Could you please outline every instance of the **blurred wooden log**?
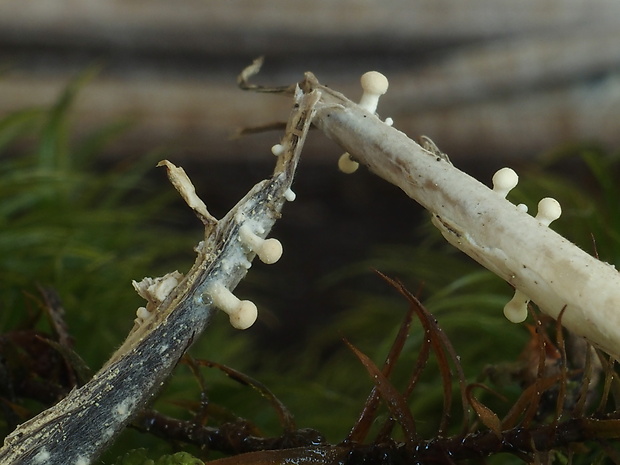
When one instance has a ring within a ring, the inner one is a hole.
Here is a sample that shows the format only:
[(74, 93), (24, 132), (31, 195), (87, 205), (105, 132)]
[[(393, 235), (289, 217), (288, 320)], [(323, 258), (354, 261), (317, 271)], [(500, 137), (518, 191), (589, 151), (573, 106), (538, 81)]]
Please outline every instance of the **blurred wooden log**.
[[(336, 3), (325, 0), (305, 3), (281, 0), (259, 3), (252, 0), (235, 0), (222, 2), (147, 0), (132, 1), (110, 0), (105, 2), (77, 0), (48, 0), (44, 2), (30, 2), (27, 7), (18, 1), (0, 3), (0, 27), (3, 36), (19, 37), (20, 43), (28, 37), (60, 42), (75, 39), (88, 43), (104, 42), (126, 47), (161, 47), (177, 51), (181, 49), (212, 50), (221, 53), (267, 52), (276, 49), (286, 53), (303, 51), (342, 50), (353, 41), (360, 47), (426, 47), (429, 41), (440, 43), (539, 32), (547, 33), (563, 29), (571, 29), (583, 24), (615, 23), (620, 11), (620, 5), (612, 0), (548, 0), (543, 2), (535, 0), (471, 0), (465, 3), (454, 0), (436, 0), (432, 2), (403, 0), (374, 1), (344, 0)], [(273, 40), (295, 37), (295, 44)], [(249, 35), (261, 40), (254, 43), (243, 39)], [(417, 40), (426, 42), (418, 45), (412, 42)]]
[[(0, 3), (0, 43), (10, 70), (0, 77), (0, 116), (14, 109), (51, 102), (73, 74), (101, 57), (108, 63), (104, 73), (84, 90), (75, 111), (78, 133), (124, 115), (136, 116), (140, 124), (114, 147), (118, 154), (145, 150), (161, 144), (173, 145), (180, 154), (230, 159), (260, 156), (279, 134), (230, 142), (229, 137), (237, 127), (258, 125), (287, 117), (287, 101), (239, 92), (234, 85), (237, 72), (259, 53), (268, 56), (260, 81), (284, 85), (300, 80), (304, 71), (311, 70), (324, 82), (344, 90), (351, 98), (358, 98), (358, 75), (369, 69), (378, 69), (390, 77), (391, 87), (378, 109), (412, 137), (426, 133), (454, 157), (528, 157), (567, 141), (597, 140), (612, 147), (620, 143), (620, 133), (612, 123), (620, 105), (619, 68), (620, 3), (612, 0), (556, 0), (548, 1), (474, 0), (464, 3), (456, 0), (375, 2), (355, 0), (304, 3), (276, 0), (261, 5), (251, 0), (212, 2), (193, 0), (171, 3), (163, 0), (109, 1), (48, 0), (27, 5), (17, 1)], [(338, 150), (312, 137), (308, 159), (318, 161), (333, 157)]]

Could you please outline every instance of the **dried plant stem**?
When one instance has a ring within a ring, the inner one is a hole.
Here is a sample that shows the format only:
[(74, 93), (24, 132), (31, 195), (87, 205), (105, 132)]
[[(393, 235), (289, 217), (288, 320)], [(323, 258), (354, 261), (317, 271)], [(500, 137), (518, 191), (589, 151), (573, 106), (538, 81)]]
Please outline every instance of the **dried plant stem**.
[(532, 299), (544, 312), (555, 318), (566, 308), (562, 322), (570, 330), (585, 337), (595, 345), (616, 358), (620, 357), (620, 274), (611, 266), (596, 259), (574, 245), (535, 218), (519, 209), (500, 195), (452, 165), (447, 159), (423, 148), (401, 132), (391, 127), (341, 94), (321, 85), (311, 73), (307, 74), (302, 86), (305, 91), (319, 90), (322, 94), (313, 123), (351, 155), (357, 161), (365, 165), (373, 172), (401, 189), (432, 213), (433, 222), (448, 241)]
[[(125, 342), (106, 364), (87, 384), (73, 391), (59, 403), (23, 424), (7, 437), (0, 453), (0, 462), (4, 465), (88, 465), (107, 447), (134, 416), (148, 405), (170, 374), (185, 351), (206, 327), (214, 311), (214, 300), (208, 292), (214, 282), (231, 292), (245, 275), (255, 255), (238, 236), (241, 226), (251, 223), (262, 236), (267, 234), (277, 219), (289, 193), (300, 153), (319, 93), (300, 95), (291, 117), (283, 143), (283, 151), (272, 177), (257, 184), (224, 218), (219, 221), (209, 215), (204, 204), (196, 195), (190, 181), (181, 169), (166, 161), (160, 163), (167, 167), (172, 182), (205, 225), (205, 238), (196, 248), (198, 254), (195, 264), (184, 278), (177, 272), (147, 282), (175, 284), (150, 315), (145, 310)], [(149, 289), (141, 289), (146, 298), (156, 299), (157, 295), (149, 296)]]

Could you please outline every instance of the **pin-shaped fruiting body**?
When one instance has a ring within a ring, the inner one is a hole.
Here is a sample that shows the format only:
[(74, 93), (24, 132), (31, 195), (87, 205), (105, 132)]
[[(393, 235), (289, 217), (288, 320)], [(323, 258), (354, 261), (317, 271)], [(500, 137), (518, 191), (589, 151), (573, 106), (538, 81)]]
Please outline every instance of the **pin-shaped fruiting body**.
[(339, 158), (338, 163), (338, 167), (340, 171), (346, 174), (351, 174), (355, 172), (359, 167), (359, 163), (352, 159), (349, 153), (344, 152)]
[(527, 306), (530, 300), (522, 291), (516, 290), (514, 296), (504, 307), (504, 314), (507, 319), (513, 323), (520, 323), (526, 320), (528, 313)]
[(285, 150), (285, 147), (281, 144), (275, 144), (271, 149), (272, 154), (278, 157), (284, 154)]
[(152, 315), (152, 313), (147, 310), (146, 307), (139, 307), (136, 311), (136, 317), (137, 317), (135, 321), (136, 323), (141, 324), (148, 320)]
[(561, 216), (562, 210), (560, 205), (558, 201), (552, 198), (542, 198), (538, 204), (538, 210), (537, 214), (535, 218), (542, 224), (548, 227), (550, 224)]
[(285, 199), (289, 202), (293, 202), (296, 198), (296, 194), (292, 189), (288, 188), (284, 193), (284, 195)]
[[(504, 306), (504, 314), (508, 320), (514, 323), (522, 323), (527, 317), (528, 313), (527, 306), (531, 299), (523, 292), (517, 289), (512, 299)], [(519, 178), (515, 171), (507, 167), (499, 170), (495, 173), (492, 179), (493, 187), (493, 191), (505, 198), (509, 192), (517, 186)], [(538, 205), (538, 212), (535, 218), (539, 221), (541, 225), (548, 226), (561, 215), (561, 207), (557, 200), (550, 198), (543, 198)], [(527, 212), (527, 205), (520, 204), (516, 207), (523, 212)]]
[(228, 314), (231, 325), (238, 329), (246, 329), (253, 325), (257, 318), (257, 308), (255, 304), (248, 300), (240, 300), (221, 283), (215, 282), (208, 287), (207, 292), (216, 307)]
[[(508, 320), (514, 323), (522, 323), (527, 317), (527, 306), (531, 299), (522, 291), (516, 290), (514, 296), (504, 307), (504, 314)], [(544, 226), (549, 226), (555, 220), (561, 216), (561, 207), (557, 200), (550, 198), (543, 198), (538, 204), (538, 212), (535, 218)], [(527, 213), (527, 207), (521, 203), (518, 207), (524, 208)]]
[(359, 106), (372, 113), (375, 113), (379, 102), (379, 98), (387, 92), (389, 85), (388, 79), (382, 74), (376, 71), (369, 71), (362, 75), (360, 79), (361, 86), (363, 90), (363, 93), (359, 103)]
[[(376, 71), (369, 71), (361, 76), (360, 81), (363, 93), (358, 105), (362, 108), (374, 114), (376, 111), (380, 97), (387, 92), (389, 85), (387, 77)], [(338, 161), (338, 167), (340, 171), (346, 174), (353, 174), (359, 167), (359, 163), (351, 158), (350, 153), (343, 153)], [(393, 122), (392, 118), (387, 118), (385, 122), (387, 125), (392, 126)]]
[(505, 198), (509, 192), (517, 186), (519, 178), (515, 171), (510, 168), (506, 167), (497, 171), (494, 175), (492, 179), (493, 185), (493, 191)]
[(276, 262), (281, 258), (283, 251), (282, 244), (276, 239), (272, 238), (268, 239), (264, 239), (258, 236), (251, 228), (248, 224), (243, 224), (239, 230), (239, 237), (243, 244), (251, 250), (256, 253), (259, 258), (263, 263), (272, 264)]

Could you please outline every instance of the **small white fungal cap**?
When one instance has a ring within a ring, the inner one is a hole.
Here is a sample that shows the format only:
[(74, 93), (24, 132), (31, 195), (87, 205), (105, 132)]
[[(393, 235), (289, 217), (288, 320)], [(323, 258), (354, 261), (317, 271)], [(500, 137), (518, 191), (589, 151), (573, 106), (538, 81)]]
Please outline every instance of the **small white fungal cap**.
[(285, 147), (281, 144), (274, 144), (276, 145), (272, 146), (271, 151), (275, 156), (281, 156), (285, 151)]
[(257, 318), (257, 309), (256, 305), (252, 302), (248, 300), (240, 301), (238, 309), (235, 313), (229, 315), (229, 320), (231, 324), (234, 328), (243, 330), (248, 328), (252, 326), (255, 322)]
[(515, 171), (510, 168), (506, 167), (497, 171), (494, 175), (492, 179), (493, 185), (493, 191), (505, 198), (508, 193), (518, 184), (518, 176)]
[(136, 312), (137, 320), (136, 322), (141, 323), (149, 319), (152, 315), (146, 308), (147, 307), (139, 307)]
[(257, 318), (257, 306), (252, 302), (247, 300), (241, 301), (221, 283), (217, 282), (210, 285), (207, 291), (213, 301), (214, 305), (229, 315), (229, 319), (232, 326), (238, 329), (246, 329), (253, 325)]
[(282, 244), (276, 239), (272, 238), (268, 239), (264, 239), (255, 234), (247, 224), (243, 224), (239, 230), (239, 238), (249, 249), (256, 253), (262, 262), (268, 264), (272, 264), (276, 262), (281, 258), (283, 251)]
[(290, 202), (293, 202), (296, 198), (296, 193), (291, 189), (289, 188), (285, 190), (284, 195), (285, 199)]
[(551, 222), (552, 222), (560, 217), (562, 212), (561, 207), (558, 201), (552, 198), (542, 198), (538, 204), (538, 212), (535, 218), (542, 224), (546, 226), (549, 226)]
[(504, 310), (504, 314), (506, 318), (510, 321), (514, 323), (520, 323), (526, 320), (528, 314), (527, 305), (530, 300), (522, 291), (516, 290), (513, 298), (505, 305)]
[(349, 153), (345, 153), (340, 156), (338, 163), (338, 167), (340, 171), (346, 174), (351, 174), (355, 172), (359, 167), (359, 163), (355, 161), (351, 158)]
[(369, 71), (361, 76), (360, 80), (362, 89), (364, 91), (359, 103), (359, 106), (365, 109), (371, 113), (375, 113), (380, 96), (387, 92), (389, 84), (388, 79), (382, 74), (376, 71)]

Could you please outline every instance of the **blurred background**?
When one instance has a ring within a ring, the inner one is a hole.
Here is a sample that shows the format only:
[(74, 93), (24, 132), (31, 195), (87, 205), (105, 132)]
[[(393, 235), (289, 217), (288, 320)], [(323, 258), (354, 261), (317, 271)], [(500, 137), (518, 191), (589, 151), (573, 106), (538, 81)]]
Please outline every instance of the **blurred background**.
[[(618, 164), (620, 97), (620, 5), (617, 0), (316, 0), (305, 2), (290, 0), (56, 0), (34, 1), (0, 0), (0, 331), (32, 327), (43, 306), (35, 282), (53, 288), (64, 305), (76, 350), (93, 369), (99, 367), (130, 329), (140, 299), (131, 288), (131, 280), (189, 268), (193, 262), (192, 246), (201, 238), (201, 226), (173, 190), (156, 161), (164, 157), (185, 168), (212, 214), (221, 218), (255, 183), (271, 174), (275, 162), (269, 148), (281, 139), (278, 131), (235, 137), (239, 129), (287, 121), (291, 99), (237, 89), (236, 76), (259, 55), (266, 61), (255, 81), (267, 85), (288, 85), (301, 80), (306, 70), (355, 101), (360, 97), (359, 76), (374, 69), (387, 75), (391, 85), (377, 111), (414, 139), (426, 134), (463, 170), (489, 186), (493, 172), (507, 165), (516, 169), (522, 180), (510, 200), (528, 204), (532, 212), (541, 196), (557, 197), (565, 213), (552, 227), (590, 252), (601, 251), (601, 259), (620, 264)], [(256, 301), (260, 314), (257, 325), (242, 334), (231, 329), (221, 314), (192, 350), (195, 357), (211, 358), (254, 374), (257, 365), (266, 368), (255, 376), (276, 389), (304, 425), (316, 427), (338, 442), (344, 437), (370, 386), (362, 368), (341, 342), (343, 335), (376, 360), (383, 360), (407, 304), (373, 272), (375, 268), (403, 281), (412, 292), (423, 289), (422, 298), (451, 338), (472, 380), (492, 363), (516, 359), (529, 337), (525, 328), (507, 323), (501, 310), (512, 294), (510, 287), (442, 242), (419, 207), (394, 187), (363, 170), (345, 176), (335, 167), (342, 150), (317, 131), (310, 133), (294, 187), (298, 199), (287, 205), (272, 234), (284, 243), (284, 257), (272, 267), (256, 263), (235, 294)], [(426, 392), (414, 395), (415, 412), (441, 410), (440, 376), (431, 367)], [(182, 366), (169, 387), (171, 399), (198, 399), (196, 377)], [(259, 404), (244, 389), (235, 390), (224, 383), (224, 389), (211, 388), (214, 400), (233, 396), (230, 405)], [(405, 350), (406, 367), (413, 367), (423, 333), (416, 326)], [(33, 365), (38, 366), (40, 352), (32, 350)], [(273, 418), (241, 411), (248, 418)]]
[[(299, 2), (288, 0), (169, 1), (165, 0), (47, 0), (43, 2), (2, 1), (0, 5), (0, 116), (27, 107), (52, 105), (73, 77), (95, 63), (102, 68), (79, 92), (71, 111), (71, 138), (76, 138), (117, 119), (131, 119), (133, 127), (106, 145), (96, 160), (103, 166), (163, 148), (166, 157), (186, 168), (211, 211), (221, 217), (254, 183), (271, 173), (274, 160), (268, 149), (280, 139), (278, 131), (236, 138), (236, 130), (288, 119), (290, 100), (279, 96), (247, 93), (236, 88), (236, 75), (257, 56), (265, 55), (265, 66), (255, 81), (270, 85), (292, 84), (309, 69), (323, 82), (356, 100), (360, 97), (359, 76), (369, 69), (381, 70), (390, 80), (390, 88), (379, 104), (379, 114), (394, 118), (395, 126), (415, 139), (423, 134), (432, 138), (457, 166), (488, 184), (494, 171), (507, 164), (518, 167), (566, 144), (593, 142), (608, 149), (617, 148), (620, 138), (617, 121), (620, 107), (620, 3), (613, 0), (578, 1), (502, 0), (398, 0), (382, 1), (356, 0)], [(273, 234), (283, 240), (286, 250), (281, 264), (259, 270), (268, 276), (258, 288), (272, 313), (262, 321), (287, 342), (295, 339), (309, 319), (317, 323), (340, 304), (331, 301), (325, 277), (354, 261), (365, 259), (371, 244), (410, 244), (422, 217), (414, 205), (397, 190), (363, 171), (347, 177), (336, 170), (336, 160), (341, 150), (319, 133), (311, 134), (295, 187), (299, 200), (289, 206)], [(13, 154), (29, 150), (27, 140), (11, 147)], [(152, 175), (166, 189), (164, 174), (154, 169)], [(189, 215), (184, 227), (200, 229)]]
[[(260, 80), (270, 84), (288, 84), (300, 80), (304, 71), (311, 70), (324, 82), (356, 99), (359, 95), (358, 78), (361, 73), (374, 68), (388, 75), (391, 88), (380, 104), (380, 112), (393, 117), (398, 127), (410, 135), (427, 134), (456, 159), (528, 158), (566, 141), (590, 139), (616, 145), (619, 134), (615, 123), (620, 103), (619, 4), (612, 0), (579, 1), (493, 0), (383, 1), (357, 0), (298, 2), (286, 0), (259, 1), (243, 0), (218, 1), (188, 0), (173, 3), (163, 0), (140, 1), (49, 0), (45, 2), (0, 2), (0, 44), (3, 72), (0, 90), (0, 111), (52, 101), (73, 74), (96, 61), (104, 64), (103, 72), (82, 94), (76, 109), (79, 130), (125, 114), (137, 118), (140, 124), (115, 145), (112, 156), (173, 142), (179, 154), (203, 160), (263, 159), (264, 151), (256, 140), (229, 141), (236, 128), (287, 118), (289, 101), (272, 97), (251, 95), (238, 91), (234, 83), (238, 72), (260, 54), (267, 58)], [(307, 163), (332, 162), (334, 153), (320, 140), (306, 158)]]

